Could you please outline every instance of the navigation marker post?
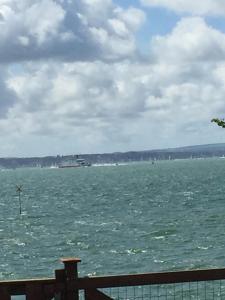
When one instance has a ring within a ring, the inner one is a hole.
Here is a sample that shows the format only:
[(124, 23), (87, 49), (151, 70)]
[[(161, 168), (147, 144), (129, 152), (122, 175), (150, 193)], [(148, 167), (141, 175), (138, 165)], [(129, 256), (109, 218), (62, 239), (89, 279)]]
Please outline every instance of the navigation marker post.
[(20, 216), (22, 214), (22, 210), (21, 199), (22, 185), (16, 185), (16, 190), (18, 194), (19, 198), (20, 213)]

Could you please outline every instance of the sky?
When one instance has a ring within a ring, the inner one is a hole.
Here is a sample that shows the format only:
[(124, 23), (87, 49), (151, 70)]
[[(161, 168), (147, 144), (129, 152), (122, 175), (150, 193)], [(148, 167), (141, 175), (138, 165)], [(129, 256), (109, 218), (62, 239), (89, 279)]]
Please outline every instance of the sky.
[(29, 0), (0, 0), (0, 157), (58, 155), (156, 149), (183, 146), (225, 142), (225, 130), (210, 122), (214, 117), (225, 118), (225, 0)]

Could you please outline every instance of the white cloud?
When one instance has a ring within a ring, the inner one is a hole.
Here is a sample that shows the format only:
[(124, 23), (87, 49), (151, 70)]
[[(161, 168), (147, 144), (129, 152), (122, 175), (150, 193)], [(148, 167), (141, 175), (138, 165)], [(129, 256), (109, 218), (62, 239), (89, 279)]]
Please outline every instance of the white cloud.
[(132, 7), (131, 7), (126, 10), (122, 9), (118, 7), (115, 10), (120, 19), (123, 20), (128, 28), (133, 31), (137, 31), (144, 22), (145, 22), (146, 18), (145, 14), (139, 9)]
[(219, 61), (225, 59), (225, 35), (221, 32), (208, 26), (202, 18), (198, 17), (191, 18), (184, 18), (179, 21), (177, 25), (173, 30), (168, 36), (157, 36), (153, 38), (152, 43), (152, 50), (156, 58), (157, 58), (161, 61), (164, 60), (169, 61), (175, 63), (178, 61), (185, 62), (200, 62)]
[(48, 39), (52, 39), (57, 36), (59, 32), (59, 28), (65, 17), (66, 11), (65, 13), (64, 9), (51, 0), (41, 0), (26, 8), (24, 16), (25, 18), (23, 26), (28, 30), (28, 34), (35, 38), (37, 45), (41, 45), (48, 42)]
[(155, 7), (163, 7), (174, 11), (178, 13), (190, 13), (194, 15), (225, 15), (225, 2), (222, 0), (197, 0), (199, 1), (191, 0), (140, 0), (143, 5), (145, 5)]
[(127, 10), (119, 7), (109, 0), (97, 0), (93, 1), (83, 0), (70, 2), (64, 1), (42, 0), (22, 0), (20, 1), (11, 0), (0, 2), (0, 24), (1, 28), (0, 35), (0, 62), (7, 62), (25, 61), (48, 58), (53, 59), (57, 58), (71, 60), (120, 59), (135, 55), (136, 49), (134, 27), (136, 31), (141, 25), (144, 20), (144, 13), (140, 10), (132, 8)]
[(142, 83), (136, 79), (134, 68), (128, 63), (124, 63), (109, 65), (101, 62), (89, 63), (53, 64), (36, 65), (36, 69), (28, 68), (26, 73), (10, 79), (8, 82), (9, 87), (15, 92), (20, 100), (10, 112), (10, 116), (23, 115), (26, 111), (31, 118), (36, 114), (41, 115), (42, 113), (44, 118), (49, 115), (47, 119), (52, 122), (40, 122), (39, 127), (33, 126), (26, 127), (28, 131), (34, 133), (37, 131), (48, 132), (50, 128), (55, 128), (54, 132), (59, 133), (59, 128), (55, 124), (61, 123), (63, 132), (65, 127), (82, 126), (93, 124), (93, 126), (104, 127), (111, 126), (113, 122), (117, 122), (117, 120), (134, 118), (144, 110), (144, 95), (142, 95)]
[(0, 95), (1, 93), (0, 102), (0, 119), (4, 119), (8, 117), (7, 116), (8, 109), (14, 105), (16, 101), (16, 95), (11, 89), (7, 87), (7, 79), (8, 73), (6, 69), (3, 66), (0, 72)]
[[(0, 123), (0, 128), (3, 132), (2, 126), (13, 132), (16, 128), (20, 135), (45, 136), (51, 139), (64, 138), (77, 152), (91, 152), (136, 149), (145, 149), (155, 147), (165, 147), (171, 145), (171, 140), (176, 144), (202, 143), (207, 142), (209, 133), (214, 134), (214, 138), (220, 140), (223, 133), (210, 123), (211, 117), (225, 115), (225, 83), (224, 79), (225, 67), (225, 59), (218, 64), (218, 60), (200, 61), (182, 56), (177, 60), (171, 61), (170, 56), (159, 60), (166, 46), (168, 52), (173, 50), (179, 57), (179, 48), (173, 47), (169, 49), (168, 39), (175, 38), (174, 32), (169, 36), (163, 38), (157, 46), (158, 57), (155, 63), (147, 63), (125, 61), (117, 63), (95, 62), (51, 63), (27, 64), (24, 74), (10, 77), (8, 85), (16, 94), (19, 101), (8, 111), (8, 119)], [(181, 35), (177, 34), (178, 41)]]
[[(209, 135), (213, 136), (215, 141), (220, 141), (223, 133), (209, 122), (212, 117), (225, 115), (225, 34), (208, 26), (201, 17), (182, 18), (169, 35), (153, 37), (150, 47), (149, 60), (131, 59), (136, 51), (135, 33), (144, 20), (144, 14), (139, 10), (132, 8), (126, 10), (114, 5), (112, 1), (89, 0), (72, 2), (45, 0), (55, 12), (54, 22), (49, 25), (47, 15), (43, 14), (43, 21), (36, 16), (37, 27), (27, 26), (25, 20), (21, 21), (31, 6), (42, 2), (21, 1), (17, 4), (11, 0), (4, 3), (4, 22), (8, 21), (8, 31), (0, 31), (0, 53), (3, 55), (3, 48), (11, 46), (8, 37), (17, 37), (12, 40), (14, 44), (13, 52), (6, 53), (1, 57), (3, 61), (20, 62), (16, 64), (6, 64), (0, 75), (0, 91), (5, 97), (0, 98), (0, 134), (5, 143), (0, 148), (2, 154), (7, 149), (12, 156), (17, 153), (36, 154), (43, 153), (96, 152), (155, 148), (189, 144), (210, 142)], [(41, 14), (42, 6), (32, 12)], [(28, 22), (33, 22), (31, 16)], [(71, 44), (71, 49), (65, 47)], [(20, 63), (22, 59), (28, 60)]]

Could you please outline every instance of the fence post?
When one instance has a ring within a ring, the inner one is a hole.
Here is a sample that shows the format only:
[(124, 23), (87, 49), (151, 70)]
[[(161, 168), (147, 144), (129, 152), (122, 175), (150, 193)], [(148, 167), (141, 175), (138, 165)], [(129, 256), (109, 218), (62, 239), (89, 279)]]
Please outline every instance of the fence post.
[(78, 271), (77, 266), (79, 262), (81, 262), (82, 261), (78, 258), (63, 258), (65, 259), (61, 259), (61, 260), (64, 265), (65, 272), (66, 288), (66, 300), (79, 300), (79, 291), (74, 284), (74, 280), (75, 282), (78, 278)]
[[(54, 291), (54, 297), (55, 300), (59, 299), (61, 300), (65, 300), (66, 295), (65, 294), (66, 291), (64, 290), (65, 288), (65, 284), (66, 284), (65, 280), (66, 280), (65, 274), (65, 270), (63, 269), (59, 269), (61, 270), (55, 270), (55, 275), (56, 283)], [(62, 291), (62, 289), (60, 285), (62, 285), (62, 283), (64, 287)]]

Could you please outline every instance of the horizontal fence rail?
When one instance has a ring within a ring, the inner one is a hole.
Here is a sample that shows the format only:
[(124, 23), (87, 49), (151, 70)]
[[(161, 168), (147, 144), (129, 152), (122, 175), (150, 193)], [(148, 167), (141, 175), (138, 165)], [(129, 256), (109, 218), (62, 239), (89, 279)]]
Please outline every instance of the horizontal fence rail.
[(225, 269), (213, 269), (209, 270), (200, 270), (176, 272), (142, 274), (114, 276), (83, 278), (79, 278), (77, 284), (78, 288), (85, 290), (85, 300), (156, 300), (188, 300), (192, 299), (203, 300), (225, 299)]
[(65, 287), (63, 283), (57, 282), (57, 280), (55, 279), (34, 279), (32, 280), (28, 280), (8, 281), (4, 281), (0, 282), (0, 299), (3, 300), (7, 300), (11, 299), (11, 296), (26, 295), (26, 299), (31, 300), (37, 300), (35, 299), (41, 300), (50, 299), (54, 298), (57, 293), (59, 294), (59, 293), (63, 292)]
[(73, 258), (63, 259), (64, 269), (55, 271), (55, 278), (43, 279), (36, 279), (13, 281), (4, 281), (0, 282), (0, 300), (11, 300), (11, 296), (21, 295), (25, 295), (27, 300), (77, 300), (81, 299), (90, 300), (162, 300), (179, 300), (194, 299), (198, 300), (225, 299), (225, 269), (196, 270), (190, 271), (169, 272), (111, 276), (87, 277), (79, 278), (77, 268), (80, 259)]
[(181, 283), (188, 282), (207, 281), (220, 280), (225, 280), (225, 269), (212, 269), (210, 270), (199, 270), (176, 272), (154, 273), (127, 275), (114, 276), (96, 277), (79, 278), (77, 282), (79, 289), (94, 288), (119, 287), (126, 286), (148, 285), (159, 284)]

